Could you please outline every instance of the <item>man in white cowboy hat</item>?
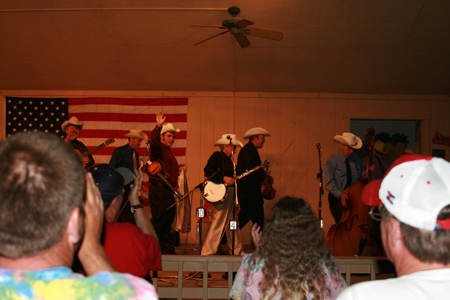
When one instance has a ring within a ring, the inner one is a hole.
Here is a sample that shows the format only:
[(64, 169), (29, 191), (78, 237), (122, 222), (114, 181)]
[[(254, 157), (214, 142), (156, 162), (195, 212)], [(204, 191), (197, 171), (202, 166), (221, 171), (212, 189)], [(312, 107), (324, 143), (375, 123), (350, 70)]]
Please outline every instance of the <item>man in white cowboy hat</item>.
[[(264, 202), (261, 189), (262, 183), (265, 177), (265, 173), (263, 169), (260, 169), (241, 179), (238, 183), (238, 197), (241, 208), (238, 216), (240, 230), (251, 220), (253, 224), (258, 224), (262, 230), (264, 226), (264, 210), (263, 206)], [(237, 175), (239, 175), (260, 165), (262, 164), (258, 150), (262, 148), (265, 142), (265, 137), (270, 135), (268, 131), (260, 127), (255, 127), (247, 131), (244, 136), (244, 139), (248, 139), (249, 141), (241, 150), (238, 156)]]
[[(70, 143), (79, 155), (81, 155), (86, 152), (89, 151), (85, 145), (81, 141), (77, 140), (78, 137), (83, 127), (83, 123), (79, 121), (77, 117), (74, 116), (67, 120), (63, 123), (61, 127), (66, 136), (65, 142)], [(87, 156), (82, 157), (85, 167), (88, 168), (92, 166), (95, 162), (91, 154)]]
[(339, 143), (339, 151), (330, 156), (326, 163), (325, 178), (327, 188), (329, 192), (328, 198), (331, 212), (337, 224), (340, 221), (342, 213), (340, 206), (346, 207), (348, 197), (344, 190), (350, 186), (363, 179), (365, 175), (365, 171), (361, 160), (357, 154), (353, 152), (355, 148), (359, 150), (362, 146), (362, 139), (351, 133), (345, 132), (341, 135), (335, 135), (334, 140)]
[[(372, 216), (380, 220), (382, 243), (388, 258), (395, 266), (397, 277), (389, 279), (371, 281), (352, 285), (341, 293), (337, 299), (341, 300), (350, 299), (413, 299), (448, 299), (450, 291), (450, 163), (440, 158), (413, 154), (400, 156), (390, 168), (383, 179), (375, 180), (366, 185), (362, 193), (363, 202), (372, 208)], [(374, 207), (378, 207), (379, 214), (373, 212)]]
[[(389, 167), (392, 163), (389, 159), (384, 156), (384, 154), (388, 154), (388, 152), (385, 148), (385, 144), (383, 141), (377, 140), (374, 144), (373, 157), (374, 173), (373, 179), (379, 179), (383, 178), (384, 175)], [(368, 165), (370, 160), (370, 156), (368, 156), (363, 159), (363, 166), (367, 166)]]
[[(149, 200), (152, 216), (152, 223), (158, 235), (162, 254), (175, 254), (174, 240), (171, 237), (171, 226), (175, 216), (175, 206), (168, 210), (165, 210), (175, 202), (173, 191), (163, 180), (156, 176), (150, 176), (151, 185), (149, 189)], [(172, 188), (176, 188), (178, 181), (178, 163), (170, 148), (173, 146), (176, 134), (180, 132), (180, 129), (175, 129), (172, 123), (165, 124), (166, 117), (163, 111), (156, 113), (156, 126), (151, 134), (150, 151), (150, 158), (158, 160), (162, 162), (164, 173), (168, 175), (168, 181)]]
[[(204, 169), (204, 173), (205, 177), (210, 177), (208, 181), (218, 184), (226, 185), (226, 192), (223, 199), (217, 200), (218, 196), (214, 198), (213, 207), (213, 220), (202, 248), (201, 255), (212, 255), (216, 253), (222, 236), (224, 232), (226, 233), (230, 255), (243, 255), (243, 249), (241, 241), (241, 234), (238, 227), (237, 230), (231, 230), (229, 222), (232, 219), (237, 219), (237, 212), (235, 204), (235, 184), (234, 179), (235, 169), (235, 165), (232, 160), (232, 156), (237, 147), (242, 147), (243, 145), (237, 138), (235, 134), (223, 134), (221, 139), (216, 142), (214, 146), (219, 146), (221, 151), (214, 152), (209, 159)], [(235, 232), (234, 254), (232, 251), (233, 246), (233, 231)], [(208, 202), (207, 190), (205, 189), (204, 197)], [(222, 189), (216, 191), (224, 191)]]
[[(128, 133), (123, 136), (128, 138), (128, 143), (123, 146), (116, 148), (113, 153), (110, 160), (109, 165), (116, 169), (122, 167), (129, 169), (132, 173), (139, 168), (139, 156), (136, 150), (140, 147), (143, 140), (146, 141), (148, 140), (148, 136), (141, 130), (133, 129)], [(135, 224), (135, 219), (131, 211), (131, 207), (128, 201), (128, 197), (130, 190), (130, 183), (124, 187), (123, 202), (124, 208), (118, 219), (119, 221), (124, 222)]]

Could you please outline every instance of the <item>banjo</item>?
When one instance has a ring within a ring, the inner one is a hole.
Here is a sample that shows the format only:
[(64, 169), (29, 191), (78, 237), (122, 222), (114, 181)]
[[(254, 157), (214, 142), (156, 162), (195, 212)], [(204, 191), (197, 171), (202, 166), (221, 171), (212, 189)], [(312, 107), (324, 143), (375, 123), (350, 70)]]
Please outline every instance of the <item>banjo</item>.
[[(211, 181), (207, 181), (204, 187), (204, 195), (205, 201), (211, 204), (222, 203), (226, 199), (228, 194), (227, 185), (224, 183), (215, 183)], [(266, 160), (263, 164), (243, 173), (235, 178), (235, 182), (236, 181), (262, 168), (268, 168), (270, 164)]]

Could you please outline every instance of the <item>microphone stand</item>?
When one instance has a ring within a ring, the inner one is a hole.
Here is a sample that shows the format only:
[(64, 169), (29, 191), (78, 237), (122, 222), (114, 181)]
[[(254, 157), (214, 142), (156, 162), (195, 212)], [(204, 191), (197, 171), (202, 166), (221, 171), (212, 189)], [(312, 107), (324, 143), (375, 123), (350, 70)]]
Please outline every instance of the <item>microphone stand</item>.
[[(201, 195), (200, 202), (200, 206), (197, 210), (197, 217), (200, 219), (197, 221), (196, 236), (196, 249), (192, 249), (194, 250), (198, 250), (197, 249), (201, 252), (202, 244), (202, 219), (205, 215), (203, 207), (203, 196), (204, 198), (203, 188), (206, 182), (218, 172), (219, 171), (215, 171), (211, 176), (207, 177), (204, 181), (200, 183), (192, 189), (192, 190), (166, 209), (167, 210), (174, 206), (178, 203), (182, 201), (188, 196), (194, 192), (195, 190), (200, 189)], [(200, 212), (201, 210), (201, 216), (200, 214), (199, 216)]]
[[(166, 210), (170, 210), (169, 209), (177, 204), (182, 201), (188, 196), (193, 193), (196, 189), (200, 188), (205, 185), (206, 182), (209, 181), (210, 178), (215, 175), (218, 171), (217, 171), (212, 174), (212, 175), (208, 177), (202, 182), (195, 187), (188, 193), (184, 195), (177, 201), (166, 209)], [(202, 193), (203, 195), (203, 190)]]
[[(235, 202), (233, 206), (233, 214), (232, 216), (233, 220), (236, 220), (236, 208), (238, 204), (237, 191), (236, 172), (236, 166), (235, 162), (233, 158), (233, 149), (231, 152), (231, 160), (233, 163), (233, 167), (234, 171), (233, 172), (233, 176), (235, 188)], [(236, 227), (233, 231), (232, 229), (232, 250), (231, 252), (234, 257), (235, 245), (235, 232), (237, 229), (237, 224), (236, 222)], [(230, 140), (230, 145), (232, 148), (232, 138), (229, 136), (226, 137)], [(225, 226), (229, 226), (231, 229), (231, 222)]]
[(319, 180), (319, 204), (318, 208), (320, 224), (321, 228), (323, 228), (324, 224), (323, 225), (322, 210), (322, 195), (324, 194), (323, 183), (323, 178), (322, 159), (321, 147), (320, 143), (317, 143), (316, 146), (318, 148), (319, 162), (319, 173), (317, 173), (317, 177)]

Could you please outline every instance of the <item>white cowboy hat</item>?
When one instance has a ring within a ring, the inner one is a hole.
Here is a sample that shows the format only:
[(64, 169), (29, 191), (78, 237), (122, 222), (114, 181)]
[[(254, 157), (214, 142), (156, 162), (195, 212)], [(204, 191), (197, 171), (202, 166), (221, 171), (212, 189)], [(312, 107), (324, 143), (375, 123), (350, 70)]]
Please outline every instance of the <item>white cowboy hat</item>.
[(161, 135), (165, 133), (166, 132), (170, 132), (174, 134), (175, 135), (180, 132), (180, 130), (179, 128), (175, 129), (173, 124), (171, 123), (167, 123), (162, 126)]
[(138, 130), (132, 129), (129, 133), (125, 134), (124, 137), (133, 138), (144, 140), (148, 140), (148, 136), (142, 130)]
[(67, 119), (61, 126), (61, 127), (64, 133), (66, 128), (66, 127), (70, 125), (77, 126), (79, 126), (81, 130), (83, 126), (83, 123), (81, 122), (79, 122), (78, 118), (74, 116), (75, 117), (71, 117), (68, 121)]
[(235, 134), (223, 134), (221, 140), (220, 138), (217, 142), (216, 140), (215, 146), (224, 145), (230, 145), (236, 146), (243, 147), (243, 145), (237, 138)]
[(341, 143), (349, 146), (355, 149), (360, 149), (362, 146), (362, 140), (357, 136), (351, 133), (345, 132), (341, 135), (336, 135), (334, 138), (334, 140)]
[(385, 143), (383, 141), (379, 141), (379, 140), (374, 143), (374, 150), (383, 154), (388, 154), (388, 152), (389, 151), (385, 150)]
[(260, 127), (256, 127), (251, 129), (250, 129), (245, 133), (244, 138), (245, 139), (249, 139), (251, 136), (258, 135), (270, 136), (270, 135), (267, 130), (264, 129)]

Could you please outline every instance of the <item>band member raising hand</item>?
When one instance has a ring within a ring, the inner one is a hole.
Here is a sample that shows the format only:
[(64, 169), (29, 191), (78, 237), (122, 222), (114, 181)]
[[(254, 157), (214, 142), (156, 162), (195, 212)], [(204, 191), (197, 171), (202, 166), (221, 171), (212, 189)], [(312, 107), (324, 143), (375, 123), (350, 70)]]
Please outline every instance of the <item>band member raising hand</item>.
[[(162, 254), (175, 254), (174, 242), (171, 238), (171, 225), (175, 216), (175, 206), (168, 210), (165, 210), (175, 202), (173, 191), (165, 182), (156, 176), (150, 176), (151, 185), (149, 189), (149, 200), (152, 216), (152, 223), (158, 235)], [(156, 113), (156, 126), (151, 134), (150, 155), (150, 159), (157, 159), (162, 162), (164, 171), (168, 176), (168, 181), (172, 188), (176, 188), (178, 180), (178, 163), (170, 148), (173, 146), (176, 134), (180, 132), (180, 129), (175, 129), (172, 123), (165, 124), (166, 117), (163, 111)]]

